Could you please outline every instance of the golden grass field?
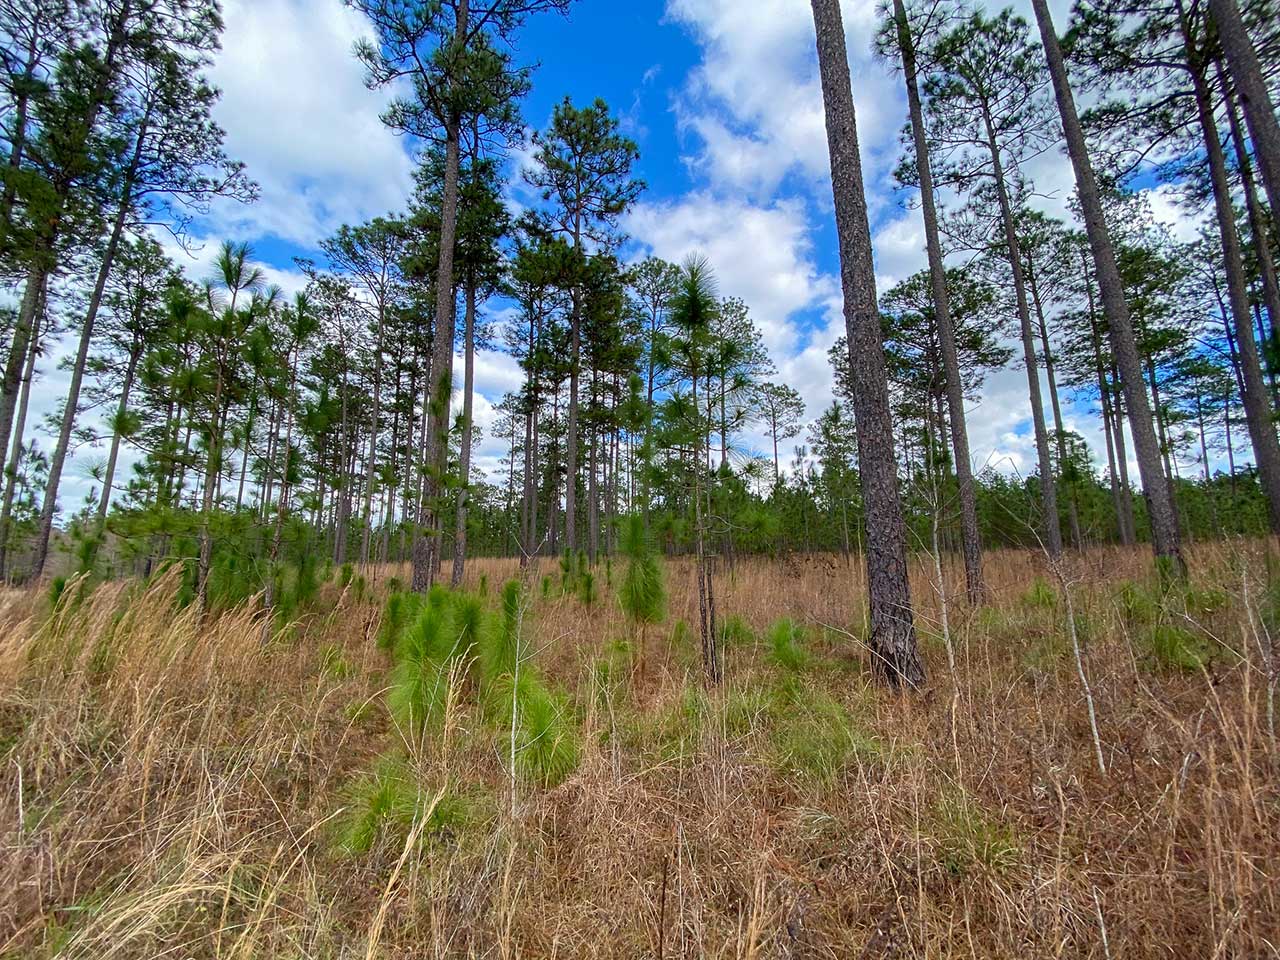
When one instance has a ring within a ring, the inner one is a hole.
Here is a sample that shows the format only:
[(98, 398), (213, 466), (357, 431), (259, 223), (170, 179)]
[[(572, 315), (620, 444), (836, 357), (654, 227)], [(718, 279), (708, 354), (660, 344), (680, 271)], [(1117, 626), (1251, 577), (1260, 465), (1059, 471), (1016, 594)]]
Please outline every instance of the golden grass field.
[[(0, 956), (91, 958), (431, 958), (1280, 957), (1280, 753), (1276, 737), (1266, 544), (1231, 542), (1193, 549), (1191, 587), (1159, 590), (1146, 551), (1099, 550), (1071, 560), (1061, 582), (1032, 553), (989, 553), (990, 605), (976, 612), (955, 604), (947, 617), (956, 670), (950, 672), (931, 558), (921, 557), (914, 584), (929, 682), (924, 692), (900, 695), (871, 686), (862, 636), (863, 571), (835, 556), (745, 560), (719, 574), (718, 610), (727, 623), (724, 686), (703, 691), (689, 564), (666, 563), (671, 615), (641, 641), (625, 622), (602, 567), (593, 606), (558, 591), (553, 560), (531, 577), (523, 624), (536, 669), (562, 698), (577, 746), (577, 765), (550, 788), (513, 774), (503, 729), (475, 704), (474, 683), (458, 670), (442, 722), (419, 737), (395, 725), (383, 705), (391, 661), (376, 641), (391, 570), (367, 570), (368, 584), (328, 582), (307, 614), (264, 646), (258, 613), (247, 607), (206, 620), (174, 608), (175, 580), (104, 583), (85, 595), (74, 582), (53, 614), (42, 592), (0, 593)], [(345, 849), (340, 835), (362, 782), (392, 755), (411, 774), (418, 797), (407, 820), (390, 816), (363, 853)], [(486, 582), (491, 602), (515, 563), (480, 559), (468, 564), (468, 586)], [(805, 629), (781, 654), (769, 630), (784, 615)], [(1099, 769), (1080, 668), (1094, 700), (1104, 771)], [(1081, 656), (1077, 667), (1064, 594), (1069, 594)], [(950, 569), (947, 595), (963, 595)]]

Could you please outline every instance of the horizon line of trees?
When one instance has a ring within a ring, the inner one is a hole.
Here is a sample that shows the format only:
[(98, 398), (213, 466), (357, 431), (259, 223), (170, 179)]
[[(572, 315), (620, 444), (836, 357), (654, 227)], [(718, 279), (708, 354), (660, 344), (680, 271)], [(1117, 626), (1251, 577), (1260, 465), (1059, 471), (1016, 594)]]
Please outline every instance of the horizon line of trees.
[[(525, 135), (518, 107), (533, 82), (513, 44), (528, 15), (569, 10), (569, 0), (352, 0), (377, 33), (355, 48), (371, 86), (398, 90), (382, 119), (418, 145), (414, 192), (403, 212), (335, 230), (293, 300), (268, 285), (247, 244), (225, 242), (204, 281), (186, 279), (150, 234), (158, 222), (177, 232), (218, 197), (252, 201), (257, 187), (223, 149), (206, 72), (223, 24), (213, 0), (0, 1), (3, 60), (0, 276), (19, 305), (0, 311), (4, 376), (0, 405), (0, 578), (40, 577), (59, 539), (78, 568), (109, 575), (184, 563), (189, 597), (205, 608), (260, 593), (270, 615), (287, 580), (320, 563), (410, 562), (416, 591), (445, 576), (460, 584), (468, 555), (584, 555), (590, 564), (617, 551), (622, 518), (639, 514), (666, 551), (695, 556), (707, 677), (717, 679), (715, 574), (740, 553), (827, 549), (865, 558), (877, 672), (889, 683), (921, 683), (905, 554), (915, 547), (954, 553), (964, 565), (969, 603), (984, 602), (983, 548), (1036, 545), (1055, 563), (1067, 547), (1149, 541), (1157, 558), (1181, 571), (1183, 540), (1280, 531), (1279, 365), (1275, 219), (1280, 142), (1269, 97), (1280, 49), (1269, 2), (1080, 0), (1062, 37), (1036, 0), (1038, 35), (1020, 17), (937, 0), (896, 0), (882, 11), (876, 48), (901, 68), (909, 111), (897, 181), (922, 204), (929, 266), (877, 297), (844, 34), (837, 0), (812, 0), (831, 161), (847, 334), (832, 350), (837, 397), (816, 413), (778, 375), (747, 304), (720, 289), (707, 260), (622, 262), (622, 218), (642, 194), (637, 148), (604, 101), (558, 103), (522, 175), (536, 202), (517, 216), (503, 202), (506, 153)], [(1025, 370), (1038, 463), (1026, 478), (972, 469), (964, 407), (1015, 355)], [(499, 348), (516, 358), (524, 381), (498, 403), (491, 431), (506, 452), (493, 476), (476, 469), (475, 356)], [(75, 343), (66, 398), (43, 447), (28, 416), (42, 356), (64, 335)], [(1065, 142), (1077, 182), (1073, 226), (1036, 211), (1032, 162)], [(62, 475), (73, 450), (100, 442), (108, 452), (64, 537), (54, 537)], [(1191, 214), (1212, 208), (1213, 219), (1190, 245), (1160, 227), (1137, 184), (1168, 183)], [(1062, 416), (1067, 398), (1097, 406), (1106, 470)], [(762, 457), (744, 439), (755, 428), (771, 440)]]

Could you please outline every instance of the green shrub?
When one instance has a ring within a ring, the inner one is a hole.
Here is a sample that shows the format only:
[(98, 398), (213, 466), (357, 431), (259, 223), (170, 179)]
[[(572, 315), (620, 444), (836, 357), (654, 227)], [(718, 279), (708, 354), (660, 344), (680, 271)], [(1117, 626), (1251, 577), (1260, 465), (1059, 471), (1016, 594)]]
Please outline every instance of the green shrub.
[(754, 632), (740, 615), (733, 614), (722, 619), (720, 625), (720, 642), (722, 647), (726, 649), (754, 644), (756, 637)]
[(635, 624), (656, 624), (665, 620), (667, 597), (662, 568), (650, 535), (641, 516), (628, 516), (624, 522), (620, 546), (628, 562), (619, 591), (619, 600), (625, 615)]
[(807, 780), (829, 785), (837, 780), (846, 767), (857, 759), (868, 761), (884, 759), (884, 749), (875, 737), (860, 726), (843, 706), (821, 691), (792, 681), (780, 691), (780, 700), (787, 705), (781, 709), (775, 702), (776, 725), (772, 734), (774, 764), (780, 771)]
[(781, 669), (792, 673), (802, 671), (808, 664), (810, 658), (801, 645), (804, 637), (803, 629), (789, 618), (784, 617), (773, 624), (767, 635), (770, 660)]
[(1191, 616), (1207, 616), (1218, 612), (1226, 607), (1228, 602), (1228, 596), (1223, 590), (1211, 587), (1198, 588), (1188, 585), (1183, 592), (1183, 599), (1187, 614)]
[(588, 608), (594, 606), (597, 596), (594, 574), (589, 570), (584, 570), (577, 577), (577, 594), (581, 603)]
[(383, 757), (372, 772), (354, 780), (342, 790), (342, 810), (334, 821), (334, 845), (342, 853), (351, 857), (367, 853), (384, 834), (390, 833), (399, 837), (402, 844), (422, 810), (422, 799), (419, 788), (407, 766), (398, 759)]
[(1011, 866), (1017, 860), (1018, 848), (1011, 830), (991, 819), (978, 803), (965, 795), (944, 799), (934, 810), (932, 828), (938, 848), (938, 860), (945, 871), (953, 876), (964, 876), (977, 866), (992, 872), (1000, 872)]
[(1037, 578), (1028, 589), (1020, 598), (1021, 605), (1030, 609), (1051, 609), (1056, 606), (1058, 599), (1056, 591), (1042, 578)]
[(522, 599), (522, 589), (520, 581), (512, 579), (504, 585), (501, 595), (498, 615), (491, 619), (489, 629), (481, 633), (481, 645), (479, 655), (482, 674), (486, 683), (491, 683), (504, 673), (514, 673), (518, 654), (520, 610)]
[(1117, 597), (1122, 615), (1128, 625), (1133, 626), (1151, 623), (1155, 620), (1159, 611), (1159, 605), (1149, 590), (1131, 581), (1125, 581), (1120, 586)]
[(348, 856), (357, 856), (368, 852), (380, 840), (384, 840), (394, 849), (401, 848), (413, 830), (418, 829), (418, 845), (424, 845), (433, 839), (456, 836), (479, 818), (477, 799), (450, 791), (442, 792), (418, 782), (408, 765), (395, 757), (382, 757), (372, 772), (356, 779), (345, 787), (342, 794), (342, 810), (334, 820), (333, 841), (338, 851)]
[(1170, 624), (1156, 624), (1142, 635), (1146, 654), (1156, 668), (1186, 671), (1198, 671), (1212, 659), (1212, 649), (1208, 641), (1186, 628)]
[(381, 649), (390, 651), (395, 648), (402, 633), (410, 622), (416, 619), (421, 611), (423, 603), (423, 595), (416, 593), (392, 592), (387, 599), (383, 615), (376, 638), (377, 646)]
[(456, 634), (451, 633), (452, 620), (447, 609), (431, 606), (429, 602), (413, 623), (400, 636), (395, 649), (396, 664), (391, 673), (386, 699), (389, 711), (401, 728), (416, 735), (435, 725), (442, 719), (448, 696), (449, 664), (456, 645)]
[[(513, 749), (517, 775), (526, 783), (546, 788), (559, 784), (575, 770), (580, 760), (581, 749), (577, 732), (570, 709), (563, 698), (552, 693), (531, 668), (522, 667), (517, 680), (506, 673), (493, 685), (491, 697), (492, 710), (504, 736), (503, 759), (510, 757)], [(511, 740), (513, 708), (515, 712), (514, 748)]]

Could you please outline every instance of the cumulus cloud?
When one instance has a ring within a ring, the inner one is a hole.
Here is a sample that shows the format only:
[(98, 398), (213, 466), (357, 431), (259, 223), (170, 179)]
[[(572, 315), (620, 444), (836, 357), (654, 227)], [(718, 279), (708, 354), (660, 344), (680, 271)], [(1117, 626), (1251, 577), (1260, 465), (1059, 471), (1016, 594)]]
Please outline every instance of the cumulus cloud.
[[(692, 169), (706, 176), (713, 188), (758, 198), (769, 197), (788, 174), (794, 174), (821, 199), (830, 191), (825, 182), (829, 168), (822, 100), (818, 78), (811, 8), (805, 0), (759, 0), (747, 14), (736, 0), (670, 0), (667, 17), (689, 29), (703, 49), (703, 60), (691, 73), (673, 108), (680, 128), (695, 139), (696, 151), (685, 158)], [(873, 59), (870, 46), (876, 19), (872, 0), (843, 3), (861, 145), (868, 176), (885, 175), (905, 99), (887, 66)]]
[(249, 173), (262, 185), (261, 200), (250, 206), (221, 202), (214, 207), (211, 226), (217, 234), (250, 238), (271, 235), (309, 248), (343, 222), (355, 222), (402, 207), (411, 187), (411, 163), (404, 141), (381, 124), (379, 113), (391, 94), (364, 88), (362, 68), (352, 54), (353, 42), (371, 31), (366, 19), (337, 0), (230, 0), (225, 4), (223, 46), (209, 75), (223, 93), (214, 115), (226, 132), (227, 153), (247, 164)]
[(810, 228), (803, 202), (797, 199), (778, 199), (766, 205), (755, 205), (746, 201), (717, 198), (706, 192), (695, 192), (677, 200), (640, 204), (629, 214), (625, 226), (629, 233), (653, 254), (678, 263), (692, 253), (705, 254), (714, 266), (723, 295), (744, 299), (775, 358), (795, 350), (802, 336), (794, 316), (835, 290), (834, 278), (820, 273), (813, 258)]

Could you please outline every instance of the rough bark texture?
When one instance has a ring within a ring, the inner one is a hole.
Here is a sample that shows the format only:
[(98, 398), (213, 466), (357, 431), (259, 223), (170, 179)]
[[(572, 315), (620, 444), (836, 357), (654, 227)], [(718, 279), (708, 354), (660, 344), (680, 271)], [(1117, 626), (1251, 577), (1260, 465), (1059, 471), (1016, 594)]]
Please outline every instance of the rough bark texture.
[(1208, 0), (1209, 11), (1217, 28), (1219, 39), (1239, 95), (1248, 128), (1258, 159), (1269, 203), (1273, 211), (1280, 213), (1280, 126), (1255, 49), (1241, 19), (1236, 0)]
[(857, 427), (857, 441), (867, 528), (867, 562), (873, 666), (878, 677), (888, 684), (916, 686), (924, 682), (924, 669), (917, 648), (909, 586), (904, 528), (899, 490), (870, 239), (844, 30), (838, 0), (811, 0), (815, 24), (833, 188), (847, 335), (851, 357), (853, 403)]
[[(977, 518), (975, 489), (964, 408), (963, 389), (946, 284), (945, 269), (939, 235), (931, 167), (918, 84), (915, 48), (909, 29), (903, 0), (894, 0), (898, 42), (902, 58), (920, 189), (933, 301), (944, 373), (954, 463), (958, 486), (961, 516), (961, 540), (965, 569), (968, 600), (975, 605), (982, 603), (986, 593), (982, 570), (982, 550)], [(777, 456), (775, 443), (775, 478)]]
[(1227, 285), (1227, 300), (1234, 328), (1243, 384), (1242, 401), (1263, 492), (1267, 501), (1272, 533), (1280, 534), (1280, 453), (1251, 320), (1240, 245), (1223, 149), (1219, 137), (1210, 91), (1184, 15), (1182, 22), (1196, 105), (1208, 163), (1215, 204), (1215, 212), (1222, 244)]
[(451, 574), (451, 587), (459, 587), (463, 577), (467, 545), (466, 525), (468, 512), (468, 498), (473, 431), (474, 373), (474, 331), (476, 312), (476, 295), (475, 282), (467, 283), (464, 328), (464, 360), (463, 431), (461, 440), (459, 468), (461, 481), (456, 507), (454, 544)]
[[(412, 589), (424, 592), (434, 580), (439, 558), (436, 553), (441, 520), (438, 502), (447, 464), (447, 438), (452, 387), (452, 358), (455, 328), (455, 293), (453, 279), (457, 228), (460, 161), (460, 121), (455, 116), (445, 126), (445, 161), (441, 217), (439, 258), (436, 276), (435, 329), (432, 347), (431, 378), (428, 382), (424, 491), (423, 501), (419, 508), (420, 519), (427, 528), (425, 534), (415, 537), (412, 571)], [(455, 28), (457, 38), (465, 37), (469, 28), (469, 8), (467, 0), (460, 0)]]
[(426, 530), (415, 540), (413, 561), (412, 586), (415, 591), (425, 591), (434, 580), (436, 561), (434, 554), (435, 537), (440, 521), (438, 500), (446, 467), (448, 422), (452, 388), (451, 361), (454, 342), (454, 321), (455, 299), (453, 281), (453, 264), (456, 239), (460, 148), (458, 128), (454, 123), (447, 134), (439, 259), (437, 273), (436, 317), (427, 401), (427, 422), (423, 495), (420, 511)]
[(0, 393), (0, 471), (4, 470), (8, 462), (6, 444), (12, 434), (14, 417), (18, 401), (18, 396), (22, 383), (23, 368), (50, 272), (40, 265), (30, 267), (25, 283), (24, 295), (20, 303), (13, 331), (13, 336), (4, 372), (2, 393)]
[(1185, 569), (1171, 491), (1163, 473), (1134, 334), (1110, 236), (1105, 221), (1096, 180), (1088, 154), (1061, 51), (1046, 0), (1032, 0), (1075, 177), (1113, 355), (1118, 368), (1153, 534), (1154, 555), (1168, 559), (1179, 569)]
[[(1259, 201), (1251, 160), (1238, 114), (1236, 99), (1219, 65), (1218, 76), (1226, 107), (1233, 147), (1249, 224), (1251, 243), (1263, 289), (1263, 299), (1274, 335), (1276, 322), (1280, 322), (1280, 289), (1268, 235), (1267, 215)], [(1270, 369), (1273, 398), (1276, 392), (1276, 371)], [(1259, 338), (1265, 337), (1259, 318)]]

